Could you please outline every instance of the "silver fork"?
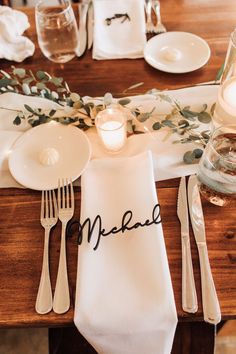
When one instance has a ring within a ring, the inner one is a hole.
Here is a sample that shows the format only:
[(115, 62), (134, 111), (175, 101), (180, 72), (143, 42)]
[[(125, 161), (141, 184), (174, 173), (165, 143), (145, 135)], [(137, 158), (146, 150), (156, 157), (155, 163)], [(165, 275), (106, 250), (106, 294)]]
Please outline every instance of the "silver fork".
[(152, 8), (152, 0), (145, 0), (145, 7), (147, 19), (146, 20), (146, 33), (153, 33), (154, 31), (154, 26), (152, 20), (151, 14)]
[(167, 31), (166, 27), (162, 24), (161, 19), (160, 8), (160, 4), (159, 0), (152, 0), (152, 6), (155, 14), (157, 18), (157, 22), (155, 26), (154, 27), (154, 33), (158, 34), (165, 33)]
[(43, 258), (42, 268), (40, 282), (37, 295), (35, 307), (37, 313), (42, 314), (46, 314), (52, 310), (52, 294), (50, 278), (49, 271), (49, 259), (48, 255), (49, 247), (49, 241), (50, 231), (53, 226), (57, 223), (58, 217), (58, 212), (56, 199), (55, 192), (50, 190), (51, 191), (42, 191), (41, 208), (41, 213), (40, 217), (41, 225), (44, 227), (45, 231)]
[(60, 252), (59, 264), (56, 283), (55, 291), (53, 301), (53, 308), (54, 312), (59, 314), (67, 312), (70, 306), (70, 298), (68, 278), (67, 270), (66, 249), (66, 227), (67, 223), (72, 217), (74, 213), (74, 194), (73, 190), (72, 181), (67, 179), (61, 179), (58, 183), (58, 215), (60, 220), (62, 224), (61, 239)]

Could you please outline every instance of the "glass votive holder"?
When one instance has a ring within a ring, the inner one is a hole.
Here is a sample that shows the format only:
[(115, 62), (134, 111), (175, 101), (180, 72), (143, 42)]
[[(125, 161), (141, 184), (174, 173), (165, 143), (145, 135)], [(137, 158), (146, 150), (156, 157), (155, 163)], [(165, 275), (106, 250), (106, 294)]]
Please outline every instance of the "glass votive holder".
[(127, 123), (127, 118), (124, 112), (118, 108), (110, 107), (98, 113), (95, 120), (95, 124), (97, 129), (98, 134), (106, 150), (111, 153), (116, 153), (120, 151), (124, 146), (126, 142), (127, 136), (127, 131), (126, 127)]
[(204, 150), (203, 154), (200, 161), (197, 175), (199, 182), (199, 188), (200, 192), (207, 200), (216, 205), (221, 206), (227, 205), (236, 199), (236, 124), (232, 125), (226, 125), (218, 127), (212, 134), (210, 139)]
[(227, 53), (224, 65), (224, 69), (222, 74), (220, 86), (218, 92), (217, 100), (214, 112), (213, 123), (217, 126), (227, 124), (236, 124), (236, 28), (231, 34)]

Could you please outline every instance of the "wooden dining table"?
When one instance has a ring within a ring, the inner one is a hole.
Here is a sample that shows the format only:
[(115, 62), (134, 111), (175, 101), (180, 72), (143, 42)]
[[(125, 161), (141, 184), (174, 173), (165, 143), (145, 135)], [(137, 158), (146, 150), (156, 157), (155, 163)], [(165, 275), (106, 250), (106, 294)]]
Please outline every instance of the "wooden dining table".
[[(82, 96), (103, 96), (107, 91), (118, 97), (124, 96), (124, 90), (137, 83), (143, 82), (143, 85), (129, 91), (129, 95), (142, 94), (153, 88), (164, 89), (176, 89), (215, 79), (218, 71), (224, 62), (230, 35), (236, 24), (236, 0), (210, 0), (161, 0), (162, 20), (169, 31), (181, 31), (194, 33), (207, 41), (211, 50), (211, 55), (207, 64), (201, 68), (190, 73), (172, 74), (159, 71), (148, 65), (144, 59), (92, 60), (92, 50), (87, 50), (82, 57), (76, 58), (65, 64), (55, 64), (44, 57), (38, 46), (33, 8), (19, 8), (28, 15), (31, 27), (24, 34), (35, 43), (36, 49), (34, 55), (20, 63), (11, 62), (1, 59), (0, 68), (8, 72), (12, 65), (36, 71), (43, 70), (54, 76), (63, 77), (68, 83), (73, 92), (77, 92)], [(41, 192), (29, 189), (1, 188), (0, 193), (0, 328), (49, 327), (50, 353), (96, 353), (92, 348), (76, 330), (73, 324), (78, 249), (75, 238), (68, 238), (67, 245), (68, 266), (71, 302), (71, 307), (67, 313), (60, 315), (51, 312), (45, 315), (38, 315), (35, 310), (35, 303), (40, 277), (43, 251), (44, 233), (39, 221), (41, 197)], [(176, 212), (179, 178), (155, 183), (162, 212), (162, 222), (179, 323), (176, 332), (172, 354), (213, 354), (216, 327), (204, 322), (201, 297), (201, 284), (198, 254), (192, 231), (190, 230), (191, 248), (199, 308), (196, 314), (188, 314), (183, 311), (181, 303), (182, 290), (181, 283), (181, 248), (180, 225)], [(222, 314), (222, 321), (236, 319), (236, 201), (225, 207), (214, 206), (202, 198), (210, 263)], [(60, 250), (60, 224), (58, 224), (51, 234), (50, 249), (50, 271), (53, 290), (55, 286)], [(79, 187), (75, 187), (75, 217), (79, 219), (81, 191)], [(73, 7), (77, 15), (77, 8)]]

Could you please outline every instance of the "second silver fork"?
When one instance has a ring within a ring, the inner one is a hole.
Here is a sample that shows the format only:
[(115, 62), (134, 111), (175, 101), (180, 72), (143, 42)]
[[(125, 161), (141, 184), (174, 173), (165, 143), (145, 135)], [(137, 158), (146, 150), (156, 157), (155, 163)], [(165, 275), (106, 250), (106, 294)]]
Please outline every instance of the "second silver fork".
[(61, 314), (67, 312), (70, 306), (70, 298), (68, 278), (67, 268), (66, 249), (66, 227), (67, 223), (72, 217), (74, 213), (74, 194), (73, 190), (72, 181), (67, 179), (59, 180), (58, 191), (58, 215), (62, 225), (61, 238), (60, 251), (59, 264), (57, 276), (56, 285), (53, 301), (53, 309), (55, 313)]
[(152, 0), (152, 7), (156, 16), (157, 20), (157, 22), (155, 26), (154, 25), (154, 30), (153, 32), (157, 34), (165, 33), (167, 31), (165, 26), (162, 24), (161, 17), (160, 8), (160, 4), (159, 0)]
[(43, 258), (42, 268), (40, 282), (36, 302), (35, 308), (37, 313), (42, 314), (46, 314), (52, 310), (52, 293), (50, 277), (49, 272), (49, 241), (50, 231), (53, 226), (57, 223), (58, 217), (58, 213), (55, 192), (50, 190), (51, 191), (42, 191), (41, 210), (40, 221), (45, 230), (45, 232)]

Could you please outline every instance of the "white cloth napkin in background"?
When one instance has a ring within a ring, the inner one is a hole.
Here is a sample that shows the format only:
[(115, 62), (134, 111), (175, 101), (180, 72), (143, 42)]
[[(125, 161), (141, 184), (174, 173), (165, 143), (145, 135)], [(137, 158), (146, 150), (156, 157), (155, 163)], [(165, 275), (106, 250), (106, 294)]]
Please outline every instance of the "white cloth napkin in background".
[[(97, 249), (93, 249), (97, 239), (96, 226), (89, 244), (85, 229), (82, 243), (79, 250), (76, 298), (74, 322), (78, 329), (82, 334), (100, 354), (170, 354), (177, 322), (176, 310), (161, 223), (106, 236), (102, 236)], [(81, 187), (82, 194), (81, 207), (81, 224), (87, 217), (92, 221), (99, 214), (102, 220), (102, 228), (108, 231), (113, 227), (120, 227), (123, 214), (129, 209), (133, 214), (129, 227), (138, 222), (144, 223), (147, 219), (152, 220), (152, 213), (154, 206), (158, 203), (156, 194), (151, 153), (147, 152), (130, 158), (92, 160), (82, 176)]]
[[(143, 50), (146, 42), (145, 23), (144, 4), (144, 0), (94, 0), (94, 33), (93, 56), (94, 59), (99, 59), (138, 58), (143, 57)], [(120, 18), (111, 21), (110, 26), (106, 25), (105, 19), (113, 17), (116, 14), (124, 14), (127, 13), (131, 20), (127, 20), (121, 23), (122, 19)]]
[(30, 26), (26, 15), (20, 11), (14, 10), (6, 6), (0, 6), (0, 57), (5, 59), (20, 62), (26, 58), (33, 55), (35, 48), (33, 42), (26, 37), (22, 36), (23, 32)]

